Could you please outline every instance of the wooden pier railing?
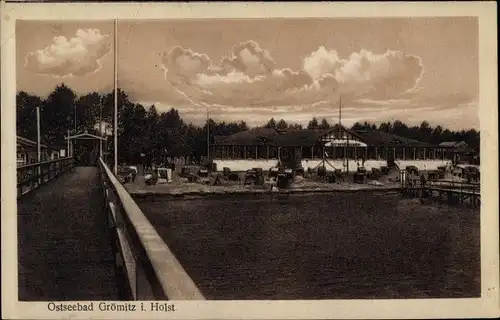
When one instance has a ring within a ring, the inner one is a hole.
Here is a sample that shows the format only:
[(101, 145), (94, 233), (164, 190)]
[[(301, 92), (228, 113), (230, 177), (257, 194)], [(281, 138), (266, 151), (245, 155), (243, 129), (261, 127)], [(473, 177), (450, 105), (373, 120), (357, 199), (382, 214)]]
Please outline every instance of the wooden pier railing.
[(109, 226), (111, 230), (113, 248), (115, 253), (115, 264), (121, 290), (121, 299), (126, 300), (206, 300), (200, 291), (135, 202), (101, 158), (99, 162), (100, 176), (107, 208)]
[(37, 163), (25, 165), (17, 167), (17, 190), (18, 198), (34, 190), (40, 186), (56, 178), (66, 172), (71, 170), (74, 166), (74, 159), (70, 157), (63, 158)]
[(476, 183), (457, 181), (435, 180), (420, 181), (418, 180), (402, 179), (402, 191), (404, 196), (424, 198), (430, 197), (445, 201), (451, 204), (458, 203), (462, 204), (467, 203), (471, 204), (474, 207), (478, 207), (480, 204), (481, 195), (480, 190), (480, 183)]

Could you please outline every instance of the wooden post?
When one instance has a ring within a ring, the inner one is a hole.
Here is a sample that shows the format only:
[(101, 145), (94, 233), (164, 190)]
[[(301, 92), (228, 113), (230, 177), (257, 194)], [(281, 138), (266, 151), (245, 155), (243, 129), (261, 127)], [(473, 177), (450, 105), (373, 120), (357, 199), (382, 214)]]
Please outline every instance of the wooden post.
[(415, 161), (416, 159), (416, 148), (413, 148), (413, 157)]
[(258, 159), (258, 147), (256, 144), (255, 149), (255, 159)]
[(40, 129), (41, 131), (40, 124), (40, 108), (38, 105), (36, 108), (36, 112), (37, 130), (37, 159), (39, 164), (41, 161), (41, 134)]
[(403, 147), (402, 152), (403, 152), (402, 155), (402, 159), (405, 160), (405, 147)]
[(378, 161), (378, 146), (375, 146), (375, 157)]
[(423, 157), (425, 161), (426, 159), (427, 148), (423, 148), (424, 152), (424, 157)]
[(311, 159), (315, 158), (314, 157), (314, 148), (312, 145), (311, 150)]
[(117, 32), (118, 33), (117, 21), (115, 18), (114, 23), (114, 47), (113, 45), (114, 53), (114, 142), (113, 146), (114, 150), (114, 171), (115, 177), (118, 173), (118, 76), (117, 78), (118, 66), (117, 47), (118, 43), (117, 36), (118, 38)]

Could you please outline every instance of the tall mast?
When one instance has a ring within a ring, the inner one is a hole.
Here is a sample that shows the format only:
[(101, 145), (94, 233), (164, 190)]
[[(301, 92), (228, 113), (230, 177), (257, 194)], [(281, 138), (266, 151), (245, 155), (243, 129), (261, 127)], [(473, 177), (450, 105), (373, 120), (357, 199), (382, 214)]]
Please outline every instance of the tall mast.
[(99, 155), (101, 159), (103, 156), (103, 145), (102, 140), (103, 136), (102, 127), (102, 100), (99, 106), (99, 133), (101, 140), (100, 138), (99, 145)]
[(36, 109), (36, 114), (37, 132), (37, 160), (39, 164), (41, 161), (41, 137), (40, 118), (40, 106), (37, 106)]
[(341, 125), (341, 114), (342, 102), (342, 98), (340, 95), (339, 100), (339, 139), (343, 139), (342, 138), (341, 132), (342, 134)]
[(209, 111), (207, 106), (207, 157), (209, 160), (210, 156), (210, 128), (209, 115)]
[(118, 142), (117, 135), (118, 129), (117, 131), (118, 123), (118, 102), (117, 79), (117, 62), (118, 64), (117, 57), (117, 18), (114, 21), (114, 174), (117, 175), (118, 171)]

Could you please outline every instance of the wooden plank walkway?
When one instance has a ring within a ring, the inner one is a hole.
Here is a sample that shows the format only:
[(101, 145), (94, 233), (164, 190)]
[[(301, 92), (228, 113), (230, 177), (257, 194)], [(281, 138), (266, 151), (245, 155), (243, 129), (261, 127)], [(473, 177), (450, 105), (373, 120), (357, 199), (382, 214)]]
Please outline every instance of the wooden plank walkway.
[(118, 300), (118, 286), (115, 276), (114, 261), (104, 204), (97, 167), (79, 167), (18, 200), (18, 263), (19, 301), (43, 301), (100, 300)]

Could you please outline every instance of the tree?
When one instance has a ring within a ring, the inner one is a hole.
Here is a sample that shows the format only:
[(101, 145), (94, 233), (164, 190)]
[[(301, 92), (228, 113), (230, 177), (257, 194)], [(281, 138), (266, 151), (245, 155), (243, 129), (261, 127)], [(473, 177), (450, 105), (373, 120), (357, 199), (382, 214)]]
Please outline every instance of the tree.
[(388, 122), (384, 122), (380, 124), (378, 130), (389, 133), (390, 132), (392, 131), (392, 125), (390, 121)]
[(396, 120), (393, 124), (391, 129), (391, 133), (401, 136), (407, 136), (408, 132), (408, 126), (401, 121), (400, 120)]
[(362, 130), (364, 128), (362, 124), (358, 122), (356, 122), (356, 124), (355, 122), (351, 128), (353, 130)]
[[(39, 97), (31, 95), (22, 91), (17, 94), (16, 99), (16, 132), (19, 136), (33, 140), (37, 140), (37, 129), (36, 108), (42, 106), (43, 104), (42, 100)], [(47, 128), (41, 128), (44, 132)]]
[(441, 126), (438, 125), (433, 131), (432, 134), (432, 143), (440, 143), (441, 141), (442, 134), (443, 130)]
[(279, 129), (284, 129), (288, 128), (288, 126), (287, 122), (283, 119), (282, 119), (277, 123), (276, 128)]
[[(130, 101), (126, 93), (119, 89), (118, 94), (118, 123), (119, 161), (133, 161), (141, 153), (161, 161), (163, 156), (193, 156), (199, 159), (207, 154), (207, 123), (200, 127), (185, 123), (178, 110), (173, 108), (165, 112), (159, 113), (155, 106), (146, 107)], [(74, 118), (76, 109), (77, 131), (92, 130), (99, 119), (99, 110), (102, 105), (103, 120), (112, 127), (114, 123), (114, 92), (104, 94), (90, 93), (77, 97), (71, 89), (62, 84), (54, 89), (45, 100), (25, 92), (18, 92), (16, 99), (16, 130), (19, 135), (36, 141), (36, 107), (41, 106), (41, 122), (42, 142), (54, 146), (65, 144), (64, 138), (68, 130), (74, 131)], [(480, 148), (480, 132), (474, 129), (457, 131), (444, 128), (438, 125), (433, 129), (426, 120), (418, 126), (410, 127), (397, 119), (394, 123), (384, 122), (379, 125), (378, 129), (385, 132), (434, 144), (438, 144), (444, 141), (464, 141), (478, 152)], [(244, 121), (234, 122), (219, 122), (209, 119), (210, 143), (214, 143), (214, 136), (227, 136), (250, 128)], [(320, 124), (314, 116), (307, 126), (308, 129), (329, 128), (336, 133), (340, 129), (338, 124), (331, 125), (323, 118)], [(281, 128), (302, 129), (301, 124), (289, 124), (283, 119), (277, 122), (272, 117), (264, 127), (271, 128)], [(358, 130), (377, 129), (375, 124), (365, 121), (355, 123), (352, 128)], [(112, 146), (113, 136), (108, 136), (108, 145)]]
[(98, 93), (94, 92), (85, 95), (78, 98), (75, 103), (76, 116), (77, 132), (81, 132), (86, 130), (90, 132), (95, 131), (94, 127), (95, 128), (99, 121), (100, 110), (102, 98)]
[(288, 126), (289, 129), (299, 130), (303, 129), (302, 125), (298, 123), (292, 123), (294, 124), (289, 124), (289, 128)]
[(308, 124), (307, 129), (318, 129), (319, 126), (318, 121), (316, 117), (313, 117), (311, 121)]
[(41, 115), (41, 125), (45, 128), (42, 132), (42, 136), (47, 144), (56, 146), (59, 145), (65, 145), (64, 138), (67, 134), (68, 129), (75, 134), (74, 128), (75, 124), (74, 120), (75, 110), (75, 102), (76, 96), (74, 92), (64, 84), (61, 84), (50, 94), (43, 104)]
[(264, 127), (267, 128), (276, 128), (277, 125), (275, 119), (273, 118), (271, 118)]
[(325, 118), (324, 117), (318, 127), (321, 129), (326, 129), (331, 128), (331, 126)]

